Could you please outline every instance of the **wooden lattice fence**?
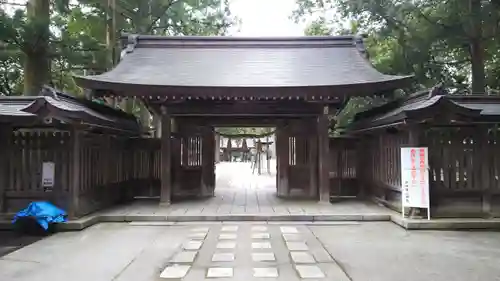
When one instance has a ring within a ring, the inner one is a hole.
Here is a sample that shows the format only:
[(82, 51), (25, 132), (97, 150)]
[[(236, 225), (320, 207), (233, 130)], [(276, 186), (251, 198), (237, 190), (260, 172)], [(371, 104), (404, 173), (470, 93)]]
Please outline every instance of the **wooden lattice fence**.
[[(4, 211), (13, 212), (25, 206), (29, 202), (37, 200), (48, 200), (65, 209), (70, 209), (71, 186), (75, 177), (78, 181), (78, 208), (75, 214), (80, 215), (89, 213), (134, 196), (153, 185), (158, 184), (160, 172), (159, 149), (159, 140), (108, 136), (104, 135), (87, 133), (82, 135), (79, 147), (79, 155), (77, 163), (73, 162), (74, 153), (72, 143), (72, 131), (38, 130), (21, 130), (13, 133), (8, 143), (8, 148), (2, 154), (4, 158), (1, 174), (5, 184), (4, 195)], [(42, 168), (44, 162), (54, 162), (54, 186), (45, 188), (42, 183)], [(73, 165), (78, 165), (77, 174), (73, 174)]]

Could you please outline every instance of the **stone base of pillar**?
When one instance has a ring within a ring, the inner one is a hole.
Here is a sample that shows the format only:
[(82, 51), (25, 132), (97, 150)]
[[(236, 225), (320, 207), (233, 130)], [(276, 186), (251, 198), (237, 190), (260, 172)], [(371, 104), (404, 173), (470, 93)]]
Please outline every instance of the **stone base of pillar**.
[(159, 205), (161, 207), (168, 207), (172, 204), (171, 203), (170, 201), (166, 202), (160, 202)]

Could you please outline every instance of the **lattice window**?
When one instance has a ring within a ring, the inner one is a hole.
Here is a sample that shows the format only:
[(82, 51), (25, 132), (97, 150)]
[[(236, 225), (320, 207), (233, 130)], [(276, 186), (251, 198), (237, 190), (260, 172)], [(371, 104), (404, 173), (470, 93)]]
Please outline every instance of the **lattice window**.
[(308, 158), (309, 150), (308, 139), (305, 137), (289, 137), (289, 165), (292, 166), (303, 165), (307, 165), (308, 163)]
[(202, 166), (202, 138), (199, 136), (192, 137), (182, 138), (181, 147), (181, 165), (186, 166)]

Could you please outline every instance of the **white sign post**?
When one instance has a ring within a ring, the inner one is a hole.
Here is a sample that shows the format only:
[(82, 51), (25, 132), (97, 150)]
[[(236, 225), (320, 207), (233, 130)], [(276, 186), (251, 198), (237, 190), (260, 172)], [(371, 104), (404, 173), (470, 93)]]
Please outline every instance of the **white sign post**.
[(43, 162), (42, 165), (42, 187), (44, 187), (44, 189), (50, 189), (54, 187), (55, 171), (55, 164), (52, 162)]
[(401, 174), (402, 186), (402, 216), (404, 216), (405, 207), (423, 208), (427, 209), (427, 217), (430, 221), (430, 206), (429, 183), (428, 147), (406, 147), (401, 149), (401, 168), (402, 176)]

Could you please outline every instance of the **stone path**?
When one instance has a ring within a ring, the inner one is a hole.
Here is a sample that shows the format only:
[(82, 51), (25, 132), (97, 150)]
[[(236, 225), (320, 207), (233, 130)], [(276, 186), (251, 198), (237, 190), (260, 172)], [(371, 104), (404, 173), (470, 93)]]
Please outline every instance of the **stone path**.
[[(235, 220), (246, 220), (251, 216), (260, 216), (260, 220), (266, 220), (268, 216), (294, 217), (298, 220), (313, 220), (312, 216), (323, 216), (327, 215), (344, 216), (352, 216), (347, 219), (362, 220), (362, 216), (384, 216), (384, 220), (388, 220), (390, 211), (371, 202), (352, 201), (340, 202), (333, 204), (320, 203), (314, 200), (299, 200), (281, 199), (276, 196), (276, 184), (275, 171), (272, 169), (269, 175), (264, 168), (262, 175), (253, 174), (249, 163), (232, 162), (234, 163), (223, 162), (218, 164), (216, 170), (217, 178), (216, 182), (215, 197), (201, 200), (190, 200), (174, 203), (169, 207), (159, 206), (157, 200), (140, 200), (130, 204), (107, 210), (100, 213), (113, 221), (164, 220), (167, 216), (171, 221), (182, 220), (207, 220), (208, 216), (213, 218), (208, 220), (226, 220), (233, 216)], [(275, 163), (271, 163), (271, 167), (275, 167)]]
[(191, 232), (175, 254), (171, 257), (167, 266), (160, 274), (160, 278), (164, 280), (183, 280), (187, 281), (210, 280), (262, 280), (285, 280), (289, 281), (300, 280), (349, 280), (340, 268), (307, 227), (299, 225), (290, 226), (241, 224), (239, 225), (226, 225), (207, 227), (192, 227)]
[[(129, 223), (104, 223), (92, 226), (82, 231), (58, 233), (6, 255), (0, 258), (0, 281), (171, 281), (295, 281), (324, 280), (381, 281), (420, 281), (424, 280), (441, 281), (500, 281), (500, 237), (498, 232), (418, 231), (406, 231), (389, 222), (329, 222), (304, 224), (300, 222), (279, 223), (275, 222), (186, 222), (182, 223), (133, 222)], [(324, 278), (304, 278), (315, 276)]]

